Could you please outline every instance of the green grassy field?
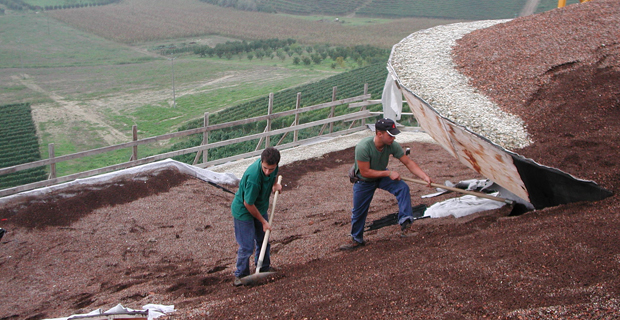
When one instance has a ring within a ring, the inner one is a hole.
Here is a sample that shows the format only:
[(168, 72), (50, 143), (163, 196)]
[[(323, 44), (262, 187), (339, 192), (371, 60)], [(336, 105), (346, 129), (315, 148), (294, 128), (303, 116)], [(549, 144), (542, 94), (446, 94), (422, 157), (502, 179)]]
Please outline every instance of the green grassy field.
[(23, 13), (1, 15), (0, 19), (2, 46), (0, 46), (0, 68), (40, 68), (82, 66), (125, 64), (148, 61), (155, 59), (140, 53), (125, 45), (116, 43), (75, 29), (43, 14)]

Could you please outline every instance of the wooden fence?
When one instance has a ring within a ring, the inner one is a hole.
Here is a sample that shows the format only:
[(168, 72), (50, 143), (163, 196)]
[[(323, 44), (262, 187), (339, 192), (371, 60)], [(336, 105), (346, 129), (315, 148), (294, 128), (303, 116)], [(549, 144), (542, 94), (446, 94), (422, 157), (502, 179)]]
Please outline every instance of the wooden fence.
[[(276, 113), (272, 113), (273, 99), (273, 94), (269, 94), (269, 103), (267, 115), (213, 125), (209, 124), (209, 114), (205, 114), (203, 127), (156, 136), (138, 140), (137, 126), (133, 126), (133, 141), (116, 145), (55, 157), (54, 144), (49, 144), (49, 158), (4, 168), (0, 168), (0, 175), (8, 174), (32, 168), (49, 165), (50, 173), (47, 180), (0, 190), (0, 197), (11, 195), (24, 191), (52, 185), (122, 169), (136, 166), (189, 153), (197, 153), (193, 164), (202, 168), (244, 158), (260, 155), (263, 142), (265, 147), (271, 146), (270, 136), (284, 134), (274, 146), (281, 150), (303, 144), (312, 138), (298, 140), (298, 130), (319, 126), (323, 126), (318, 135), (325, 136), (333, 136), (347, 134), (365, 129), (364, 120), (379, 113), (366, 111), (366, 106), (381, 102), (377, 100), (369, 100), (371, 95), (367, 93), (367, 85), (364, 85), (364, 94), (350, 98), (335, 100), (337, 87), (333, 87), (332, 101), (316, 105), (300, 108), (301, 93), (297, 94), (296, 108), (291, 110)], [(132, 148), (132, 155), (128, 162), (60, 177), (56, 177), (56, 163), (95, 155), (127, 148)], [(155, 155), (139, 159), (138, 154), (138, 146), (169, 139), (187, 136), (200, 133), (204, 134), (202, 144), (198, 146)], [(267, 120), (264, 132), (212, 143), (207, 142), (211, 131)], [(208, 162), (208, 150), (215, 148), (256, 139), (260, 139), (255, 151), (237, 155)], [(325, 119), (299, 124), (299, 114), (331, 107), (329, 115)], [(292, 115), (296, 117), (290, 127), (272, 130), (270, 125), (274, 119)], [(335, 107), (350, 104), (348, 108), (359, 108), (360, 110), (335, 117)], [(347, 129), (333, 132), (333, 126), (334, 122), (352, 122)], [(293, 142), (285, 144), (280, 144), (286, 135), (293, 131)], [(203, 162), (199, 163), (202, 154)], [(327, 128), (329, 133), (324, 133)]]

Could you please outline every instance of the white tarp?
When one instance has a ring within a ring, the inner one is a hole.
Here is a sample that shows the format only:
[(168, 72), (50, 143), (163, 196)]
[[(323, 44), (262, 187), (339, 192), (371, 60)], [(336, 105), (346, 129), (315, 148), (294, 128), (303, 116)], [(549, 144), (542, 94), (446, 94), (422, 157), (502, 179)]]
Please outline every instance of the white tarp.
[(101, 309), (97, 309), (88, 313), (84, 314), (75, 314), (68, 317), (43, 319), (46, 320), (64, 320), (79, 319), (98, 318), (101, 316), (109, 316), (110, 319), (121, 318), (120, 316), (124, 314), (129, 315), (136, 312), (146, 312), (148, 320), (151, 320), (175, 311), (174, 305), (170, 305), (148, 304), (143, 306), (142, 310), (136, 310), (129, 308), (123, 307), (120, 303), (114, 307), (106, 311), (102, 311)]
[(395, 79), (392, 74), (388, 72), (381, 99), (383, 107), (383, 112), (384, 118), (391, 119), (395, 121), (400, 120), (402, 112), (403, 98), (402, 93), (396, 83)]
[[(469, 215), (478, 212), (501, 208), (506, 203), (489, 199), (477, 197), (472, 195), (466, 195), (458, 198), (453, 198), (440, 202), (434, 204), (427, 208), (424, 215), (433, 218), (437, 218), (446, 217), (451, 215), (457, 218)], [(498, 193), (489, 194), (497, 197)]]
[(26, 199), (32, 197), (37, 198), (55, 191), (61, 191), (66, 188), (73, 187), (94, 186), (112, 181), (116, 179), (131, 177), (141, 174), (159, 171), (172, 168), (177, 168), (180, 172), (208, 182), (212, 182), (216, 184), (233, 185), (237, 185), (240, 179), (231, 173), (219, 173), (193, 166), (170, 159), (164, 160), (139, 166), (91, 177), (76, 180), (60, 184), (28, 191), (6, 197), (0, 198), (0, 207), (4, 204), (20, 199)]

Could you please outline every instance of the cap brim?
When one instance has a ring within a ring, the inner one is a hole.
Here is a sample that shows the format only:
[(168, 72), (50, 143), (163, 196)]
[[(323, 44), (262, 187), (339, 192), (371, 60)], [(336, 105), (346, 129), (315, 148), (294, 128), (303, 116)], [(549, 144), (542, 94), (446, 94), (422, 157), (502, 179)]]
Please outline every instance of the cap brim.
[(386, 131), (390, 136), (395, 137), (396, 137), (396, 135), (400, 133), (400, 130), (396, 128), (392, 128), (392, 129)]

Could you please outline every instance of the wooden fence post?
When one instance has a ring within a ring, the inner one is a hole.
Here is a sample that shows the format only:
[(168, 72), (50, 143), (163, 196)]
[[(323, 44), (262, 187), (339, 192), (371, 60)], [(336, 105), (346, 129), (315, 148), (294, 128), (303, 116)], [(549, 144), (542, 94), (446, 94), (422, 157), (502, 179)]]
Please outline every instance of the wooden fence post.
[[(138, 147), (136, 144), (132, 149), (132, 156), (130, 160), (130, 161), (134, 161), (138, 160)], [(137, 125), (133, 125), (132, 127), (132, 131), (133, 139), (134, 142), (138, 140), (137, 129)]]
[[(301, 92), (299, 92), (297, 94), (296, 105), (296, 109), (297, 111), (300, 107), (301, 96)], [(295, 115), (294, 126), (297, 126), (299, 123), (299, 113), (296, 113)], [(294, 133), (294, 137), (293, 141), (296, 142), (297, 142), (298, 138), (298, 130), (295, 130)]]
[[(364, 86), (364, 90), (363, 94), (366, 95), (368, 92), (368, 83), (365, 83)], [(365, 126), (366, 122), (365, 124), (365, 119), (361, 119), (361, 125), (364, 126)], [(361, 111), (366, 110), (366, 106), (363, 106), (361, 109)]]
[[(332, 102), (336, 100), (337, 88), (337, 86), (335, 86), (333, 87), (332, 96)], [(329, 117), (331, 117), (330, 118), (335, 116), (335, 106), (332, 106), (331, 109)], [(333, 123), (330, 123), (330, 131), (328, 132), (332, 133), (333, 131)]]
[[(199, 160), (202, 154), (203, 158), (203, 163), (207, 163), (208, 157), (208, 149), (204, 149), (206, 150), (201, 150), (197, 151), (195, 158), (192, 165), (196, 165), (199, 161)], [(203, 137), (201, 145), (205, 145), (208, 144), (208, 138), (209, 134), (208, 131), (204, 131), (206, 132), (203, 132)], [(209, 113), (205, 112), (204, 116), (203, 125), (204, 128), (208, 127), (209, 123)]]
[[(203, 134), (203, 143), (204, 145), (208, 144), (209, 136), (209, 131), (205, 131)], [(207, 111), (204, 116), (204, 126), (205, 128), (209, 126), (209, 114)], [(203, 163), (207, 163), (208, 161), (208, 149), (205, 149), (203, 152)]]
[[(332, 102), (335, 101), (336, 96), (337, 88), (335, 85), (332, 90)], [(335, 110), (335, 106), (332, 106), (329, 114), (327, 118), (330, 118), (334, 116)], [(328, 124), (324, 124), (320, 130), (318, 135), (322, 135), (324, 131)], [(333, 123), (331, 123), (329, 124), (330, 128), (330, 134), (332, 131), (333, 127)]]
[[(273, 110), (273, 102), (274, 94), (272, 93), (269, 94), (268, 114), (269, 115), (271, 115)], [(266, 131), (269, 132), (271, 131), (271, 125), (272, 121), (271, 118), (268, 118), (267, 121)], [(270, 136), (266, 136), (265, 141), (265, 148), (269, 147), (270, 145)]]
[[(55, 163), (51, 163), (50, 166), (50, 172), (48, 178), (48, 179), (52, 179), (56, 178), (56, 165)], [(54, 143), (50, 143), (49, 145), (48, 143), (48, 149), (49, 159), (51, 159), (55, 158), (55, 154)]]
[[(365, 83), (364, 86), (364, 93), (362, 94), (366, 95), (368, 92), (368, 83)], [(353, 120), (349, 126), (348, 130), (349, 129), (353, 128), (357, 120)], [(361, 127), (365, 127), (365, 118), (361, 118), (363, 119), (360, 119)], [(366, 106), (364, 105), (365, 106), (361, 106), (360, 111), (364, 111), (366, 110)], [(367, 102), (368, 100), (369, 99), (365, 99), (364, 102)]]

